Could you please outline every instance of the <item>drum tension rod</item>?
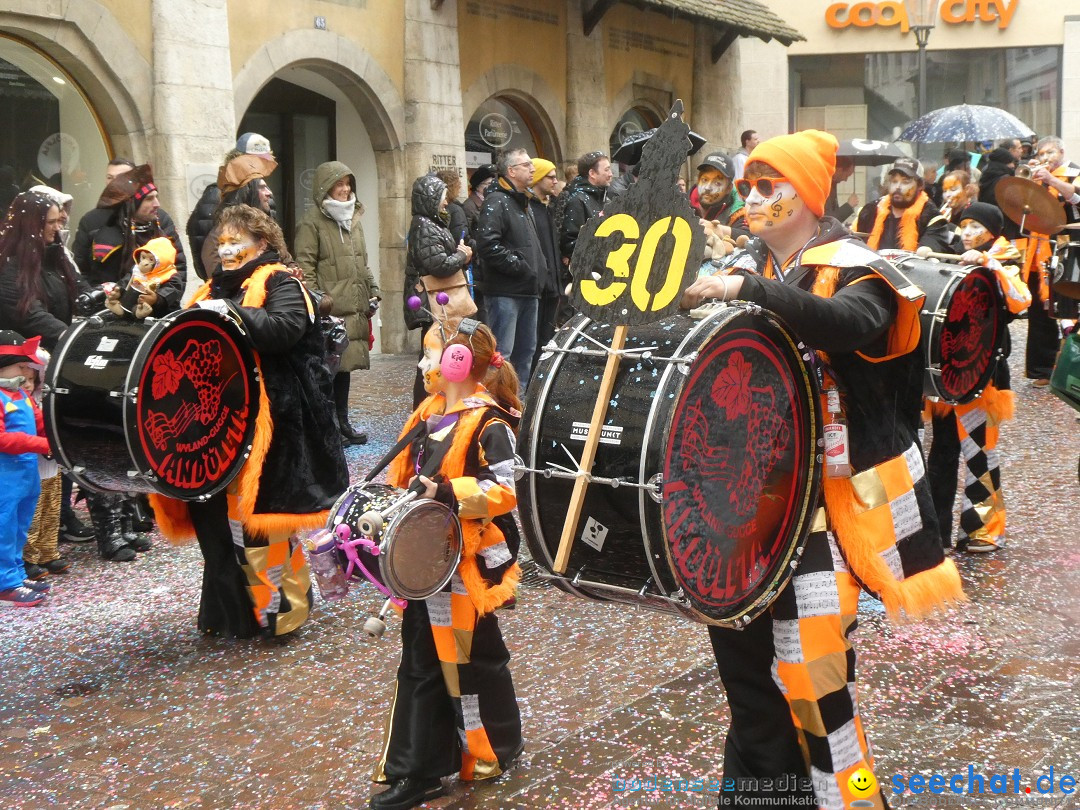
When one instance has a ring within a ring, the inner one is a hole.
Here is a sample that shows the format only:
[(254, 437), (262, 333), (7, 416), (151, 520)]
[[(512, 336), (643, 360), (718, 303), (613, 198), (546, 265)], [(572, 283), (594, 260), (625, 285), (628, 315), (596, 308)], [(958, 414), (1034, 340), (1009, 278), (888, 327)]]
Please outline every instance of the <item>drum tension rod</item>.
[(660, 348), (656, 346), (630, 348), (615, 350), (599, 341), (584, 333), (580, 333), (579, 337), (596, 345), (598, 349), (587, 349), (581, 345), (570, 348), (563, 348), (556, 345), (553, 340), (544, 346), (543, 352), (588, 356), (605, 357), (612, 355), (634, 359), (640, 359), (658, 363), (665, 362), (692, 362), (696, 357), (696, 352), (686, 357), (673, 357), (657, 356), (652, 353)]

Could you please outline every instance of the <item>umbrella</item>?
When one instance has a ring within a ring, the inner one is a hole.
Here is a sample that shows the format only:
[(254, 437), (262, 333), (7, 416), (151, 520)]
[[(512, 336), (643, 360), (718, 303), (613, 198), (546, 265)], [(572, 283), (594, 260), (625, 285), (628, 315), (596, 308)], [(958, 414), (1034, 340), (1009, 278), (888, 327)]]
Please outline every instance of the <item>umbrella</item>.
[(840, 142), (837, 157), (850, 158), (855, 165), (870, 166), (878, 166), (892, 163), (895, 159), (907, 156), (896, 144), (878, 140), (858, 139), (845, 139)]
[(962, 104), (932, 111), (908, 124), (897, 140), (922, 143), (936, 143), (959, 142), (1006, 138), (1026, 138), (1034, 135), (1033, 131), (1013, 115), (995, 107)]
[[(655, 133), (657, 129), (653, 128), (630, 135), (615, 151), (612, 156), (613, 161), (629, 165), (635, 165), (640, 162), (643, 146)], [(686, 155), (693, 155), (706, 143), (706, 139), (691, 130), (687, 135), (691, 142), (691, 146)]]

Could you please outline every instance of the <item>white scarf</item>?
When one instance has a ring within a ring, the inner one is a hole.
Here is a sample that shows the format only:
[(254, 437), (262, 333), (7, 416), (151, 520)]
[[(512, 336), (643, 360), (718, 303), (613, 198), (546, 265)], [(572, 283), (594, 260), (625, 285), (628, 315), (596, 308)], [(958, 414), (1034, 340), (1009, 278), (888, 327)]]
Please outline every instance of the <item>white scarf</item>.
[(328, 196), (322, 201), (322, 208), (329, 217), (339, 224), (339, 227), (346, 228), (350, 228), (355, 213), (356, 201), (355, 195), (351, 194), (349, 199), (343, 202), (332, 198)]

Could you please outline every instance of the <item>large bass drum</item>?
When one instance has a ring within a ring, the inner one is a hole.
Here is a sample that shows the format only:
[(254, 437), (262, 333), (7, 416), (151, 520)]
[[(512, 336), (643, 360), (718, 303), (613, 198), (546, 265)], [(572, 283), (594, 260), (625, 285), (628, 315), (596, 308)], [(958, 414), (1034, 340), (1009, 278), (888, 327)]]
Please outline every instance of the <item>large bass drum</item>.
[(125, 320), (105, 312), (76, 323), (62, 338), (46, 371), (43, 404), (47, 434), (59, 462), (82, 487), (101, 492), (155, 492), (183, 500), (204, 500), (225, 488), (240, 470), (251, 449), (259, 403), (257, 366), (243, 330), (233, 319), (202, 309), (187, 309), (159, 319)]
[(955, 405), (970, 402), (980, 395), (992, 378), (1003, 349), (1007, 326), (1004, 298), (993, 272), (983, 267), (927, 260), (909, 252), (884, 250), (878, 252), (899, 269), (927, 295), (921, 315), (921, 341), (926, 361), (926, 375), (924, 379), (924, 394)]
[(819, 388), (810, 353), (775, 317), (755, 306), (719, 304), (630, 329), (608, 409), (566, 574), (555, 575), (553, 566), (596, 396), (614, 328), (577, 315), (543, 351), (529, 389), (519, 438), (524, 472), (517, 489), (523, 530), (532, 556), (562, 590), (587, 598), (629, 603), (677, 614), (705, 624), (739, 627), (765, 610), (792, 574), (807, 538), (819, 493), (821, 473), (821, 426)]

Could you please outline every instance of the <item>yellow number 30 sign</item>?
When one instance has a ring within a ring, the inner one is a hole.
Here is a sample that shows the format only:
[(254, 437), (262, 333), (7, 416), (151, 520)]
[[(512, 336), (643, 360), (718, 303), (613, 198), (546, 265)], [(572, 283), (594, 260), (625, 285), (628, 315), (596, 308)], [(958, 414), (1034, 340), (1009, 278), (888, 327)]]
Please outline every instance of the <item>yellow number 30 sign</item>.
[[(586, 272), (580, 280), (578, 294), (590, 317), (603, 317), (610, 322), (647, 322), (663, 316), (678, 306), (695, 235), (690, 223), (682, 216), (665, 216), (652, 223), (642, 237), (639, 222), (627, 213), (616, 213), (599, 221), (593, 235), (607, 250), (599, 256), (600, 262), (611, 274)], [(585, 264), (590, 271), (599, 268)], [(615, 248), (606, 248), (615, 241)]]

